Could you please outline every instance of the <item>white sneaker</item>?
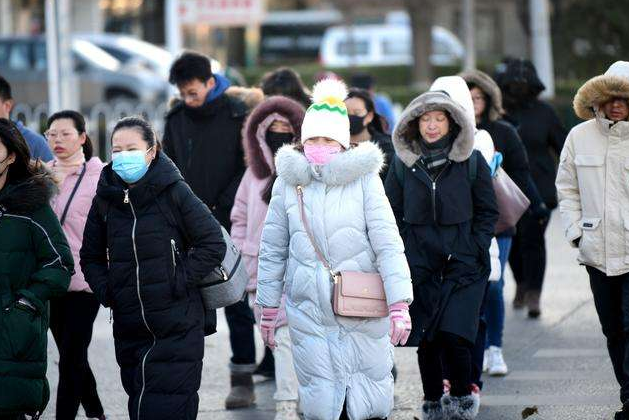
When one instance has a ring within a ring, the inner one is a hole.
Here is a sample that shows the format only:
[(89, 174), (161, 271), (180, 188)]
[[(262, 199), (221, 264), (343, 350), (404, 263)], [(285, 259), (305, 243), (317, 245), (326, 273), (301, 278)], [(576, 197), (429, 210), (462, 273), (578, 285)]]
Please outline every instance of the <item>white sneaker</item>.
[(300, 420), (300, 417), (297, 411), (298, 407), (297, 401), (278, 401), (276, 404), (276, 414), (274, 420)]
[(482, 370), (482, 372), (485, 373), (488, 371), (489, 359), (489, 351), (487, 348), (484, 352)]
[(488, 372), (490, 376), (505, 376), (508, 372), (508, 368), (504, 360), (501, 347), (490, 346), (489, 350), (488, 363)]

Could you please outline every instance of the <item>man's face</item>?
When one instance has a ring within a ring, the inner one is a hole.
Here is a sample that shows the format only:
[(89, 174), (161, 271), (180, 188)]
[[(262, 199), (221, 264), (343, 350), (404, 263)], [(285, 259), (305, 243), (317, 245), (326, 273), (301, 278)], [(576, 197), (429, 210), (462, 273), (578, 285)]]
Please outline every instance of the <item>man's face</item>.
[(202, 106), (205, 102), (207, 95), (215, 86), (215, 81), (212, 76), (208, 81), (204, 82), (198, 79), (194, 79), (190, 81), (177, 86), (182, 99), (188, 107), (196, 108)]
[(1, 97), (0, 98), (0, 118), (2, 118), (9, 119), (10, 113), (13, 106), (13, 101), (12, 99), (8, 99), (6, 100)]
[(629, 105), (627, 100), (623, 98), (612, 98), (611, 100), (603, 104), (603, 110), (605, 114), (608, 119), (614, 122), (622, 121), (626, 121), (629, 116)]

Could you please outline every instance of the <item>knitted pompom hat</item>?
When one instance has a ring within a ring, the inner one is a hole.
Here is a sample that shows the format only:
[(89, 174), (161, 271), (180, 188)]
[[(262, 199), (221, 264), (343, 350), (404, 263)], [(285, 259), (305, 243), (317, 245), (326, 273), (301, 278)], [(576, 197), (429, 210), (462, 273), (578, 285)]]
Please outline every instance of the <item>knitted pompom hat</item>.
[(337, 141), (347, 150), (350, 146), (350, 137), (348, 113), (344, 101), (347, 96), (347, 89), (345, 84), (341, 81), (327, 78), (319, 82), (313, 87), (312, 100), (312, 104), (306, 112), (301, 129), (301, 142), (303, 143), (310, 138), (321, 137), (326, 137)]

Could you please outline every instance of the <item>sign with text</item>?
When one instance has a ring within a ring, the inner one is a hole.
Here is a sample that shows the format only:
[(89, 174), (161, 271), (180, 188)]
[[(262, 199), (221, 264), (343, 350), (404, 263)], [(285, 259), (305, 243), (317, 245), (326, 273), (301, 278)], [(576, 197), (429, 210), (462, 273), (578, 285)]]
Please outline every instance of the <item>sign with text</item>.
[(179, 15), (181, 24), (209, 24), (213, 26), (245, 26), (260, 23), (264, 16), (264, 0), (179, 0)]

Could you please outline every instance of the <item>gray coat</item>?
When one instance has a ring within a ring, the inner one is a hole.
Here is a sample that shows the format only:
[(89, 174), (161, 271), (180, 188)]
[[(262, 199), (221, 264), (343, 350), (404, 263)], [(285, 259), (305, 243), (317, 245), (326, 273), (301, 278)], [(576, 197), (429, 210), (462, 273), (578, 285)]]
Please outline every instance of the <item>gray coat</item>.
[(409, 270), (395, 220), (378, 174), (383, 162), (382, 152), (375, 145), (366, 142), (337, 156), (333, 161), (317, 170), (310, 165), (303, 154), (288, 145), (280, 149), (276, 157), (277, 177), (261, 239), (259, 261), (257, 303), (264, 307), (279, 307), (283, 289), (287, 295), (286, 306), (295, 366), (300, 386), (299, 395), (306, 419), (333, 420), (339, 418), (345, 399), (350, 420), (387, 417), (393, 407), (393, 348), (390, 343), (388, 318), (351, 318), (334, 316), (331, 303), (333, 286), (329, 274), (317, 257), (301, 222), (295, 186), (303, 185), (306, 216), (318, 245), (334, 270), (378, 272), (382, 275), (388, 304), (412, 300), (413, 296)]

